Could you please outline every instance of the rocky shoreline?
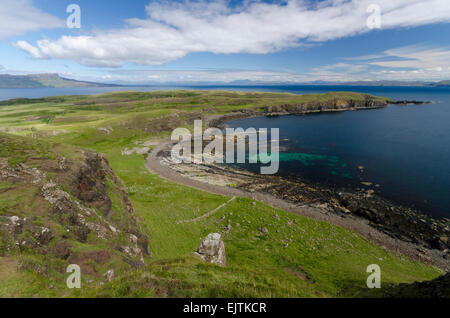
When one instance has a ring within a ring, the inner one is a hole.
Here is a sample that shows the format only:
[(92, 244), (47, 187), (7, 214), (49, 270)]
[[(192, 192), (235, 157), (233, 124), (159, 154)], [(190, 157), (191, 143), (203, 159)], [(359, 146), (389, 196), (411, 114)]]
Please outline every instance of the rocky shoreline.
[(395, 101), (388, 99), (381, 101), (376, 101), (368, 99), (368, 100), (364, 102), (349, 100), (334, 101), (332, 105), (325, 103), (320, 103), (291, 105), (267, 106), (260, 109), (247, 109), (233, 110), (232, 113), (207, 118), (207, 123), (209, 127), (225, 128), (225, 122), (232, 120), (246, 118), (262, 116), (272, 117), (276, 116), (297, 115), (307, 115), (317, 113), (352, 111), (376, 109), (387, 107), (389, 104), (402, 106), (407, 105), (420, 105), (431, 104), (432, 102), (427, 101), (403, 100)]
[[(316, 184), (299, 178), (262, 175), (254, 174), (250, 172), (214, 164), (202, 165), (189, 164), (175, 165), (170, 164), (170, 154), (167, 149), (158, 152), (158, 157), (161, 162), (177, 172), (192, 179), (221, 186), (230, 187), (252, 194), (259, 193), (268, 195), (299, 207), (318, 209), (341, 218), (362, 220), (375, 230), (397, 241), (405, 242), (410, 248), (406, 254), (414, 259), (433, 264), (447, 271), (450, 269), (450, 220), (446, 218), (438, 219), (411, 208), (396, 204), (377, 195), (371, 190), (365, 190), (337, 189), (320, 184)], [(348, 102), (337, 109), (333, 107), (308, 110), (303, 106), (282, 105), (278, 107), (265, 107), (262, 111), (243, 109), (227, 114), (208, 118), (207, 123), (209, 127), (226, 128), (225, 122), (233, 119), (263, 116), (296, 115), (304, 115), (312, 113), (369, 109), (385, 107), (389, 104), (405, 105), (410, 104), (424, 104), (428, 102), (412, 101), (397, 101), (386, 100), (386, 103), (367, 103), (363, 105), (357, 105)]]
[(249, 192), (257, 191), (264, 192), (296, 204), (320, 207), (332, 213), (342, 216), (350, 215), (362, 218), (369, 221), (371, 226), (392, 237), (426, 248), (441, 251), (444, 258), (449, 259), (449, 253), (450, 243), (448, 239), (450, 232), (449, 226), (450, 220), (446, 218), (437, 219), (413, 209), (396, 204), (373, 193), (373, 190), (361, 189), (357, 191), (350, 189), (338, 189), (292, 177), (259, 176), (255, 175), (248, 182), (242, 183), (239, 187)]
[(330, 222), (357, 232), (373, 242), (392, 251), (422, 262), (434, 265), (446, 271), (450, 271), (450, 257), (448, 237), (450, 233), (448, 225), (449, 219), (436, 219), (411, 209), (393, 203), (368, 191), (353, 192), (349, 190), (335, 189), (295, 178), (255, 174), (247, 171), (231, 167), (214, 164), (174, 164), (170, 157), (170, 143), (166, 143), (160, 148), (156, 150), (148, 161), (153, 160), (153, 166), (158, 165), (163, 169), (172, 170), (167, 174), (160, 170), (156, 172), (174, 181), (203, 190), (224, 195), (233, 195), (250, 197), (289, 211), (319, 220)]

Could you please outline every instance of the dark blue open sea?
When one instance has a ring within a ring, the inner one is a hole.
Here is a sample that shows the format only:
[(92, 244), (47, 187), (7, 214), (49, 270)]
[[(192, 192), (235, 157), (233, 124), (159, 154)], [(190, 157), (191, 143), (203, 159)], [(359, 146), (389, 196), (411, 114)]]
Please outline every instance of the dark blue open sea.
[[(337, 187), (373, 189), (381, 195), (397, 203), (414, 206), (432, 215), (450, 217), (450, 88), (428, 87), (299, 86), (198, 86), (194, 87), (148, 87), (136, 88), (124, 87), (60, 89), (0, 89), (0, 100), (21, 97), (38, 97), (77, 94), (93, 94), (119, 90), (199, 89), (287, 92), (298, 94), (327, 92), (332, 91), (350, 91), (363, 92), (398, 99), (433, 101), (428, 105), (398, 106), (393, 105), (380, 109), (296, 116), (264, 117), (235, 120), (227, 123), (230, 127), (280, 128), (281, 149), (279, 174), (295, 176)], [(258, 169), (253, 165), (243, 165), (249, 169)]]
[[(404, 106), (390, 105), (386, 108), (369, 110), (316, 114), (297, 116), (262, 117), (234, 120), (226, 123), (229, 127), (280, 128), (280, 175), (298, 176), (302, 178), (340, 188), (357, 188), (372, 189), (380, 195), (397, 203), (415, 207), (424, 212), (437, 216), (450, 216), (450, 88), (406, 87), (305, 87), (303, 91), (290, 88), (286, 91), (297, 93), (348, 90), (368, 93), (398, 99), (433, 101), (433, 104)], [(257, 167), (246, 164), (245, 168), (256, 171)]]

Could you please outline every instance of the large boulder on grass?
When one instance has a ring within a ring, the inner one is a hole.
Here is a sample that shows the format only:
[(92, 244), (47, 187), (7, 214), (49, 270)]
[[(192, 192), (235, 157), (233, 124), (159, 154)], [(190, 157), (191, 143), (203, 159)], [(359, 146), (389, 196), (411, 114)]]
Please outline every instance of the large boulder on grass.
[(198, 248), (196, 254), (201, 257), (204, 261), (222, 266), (226, 266), (226, 262), (225, 245), (221, 239), (221, 235), (218, 233), (209, 233), (206, 237), (202, 242)]

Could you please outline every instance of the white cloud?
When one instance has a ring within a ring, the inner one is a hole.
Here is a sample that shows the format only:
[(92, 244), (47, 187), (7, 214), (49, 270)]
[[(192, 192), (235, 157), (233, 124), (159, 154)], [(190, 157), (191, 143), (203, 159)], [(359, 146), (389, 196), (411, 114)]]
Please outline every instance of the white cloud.
[(40, 10), (34, 7), (31, 0), (0, 0), (0, 39), (23, 34), (27, 32), (64, 26), (64, 21), (63, 21)]
[(56, 40), (40, 40), (34, 46), (23, 41), (15, 44), (35, 58), (70, 59), (87, 66), (119, 67), (126, 63), (145, 65), (160, 65), (194, 52), (209, 52), (226, 54), (237, 53), (252, 53), (261, 54), (278, 51), (291, 47), (351, 36), (370, 31), (366, 25), (368, 14), (365, 9), (374, 2), (381, 6), (381, 28), (409, 27), (433, 23), (450, 21), (450, 6), (447, 0), (376, 0), (326, 0), (314, 5), (308, 0), (291, 0), (284, 4), (280, 3), (270, 4), (246, 0), (240, 8), (232, 8), (223, 1), (208, 2), (204, 1), (177, 3), (160, 1), (150, 3), (146, 8), (148, 15), (147, 19), (129, 19), (125, 28), (98, 32), (94, 34), (81, 36), (64, 36)]
[(380, 54), (348, 58), (345, 63), (338, 63), (321, 67), (314, 69), (316, 76), (327, 76), (331, 78), (353, 78), (353, 80), (400, 80), (411, 81), (420, 80), (429, 81), (446, 79), (450, 78), (450, 47), (431, 47), (423, 45), (411, 45), (384, 51)]
[(380, 61), (373, 61), (369, 64), (387, 67), (405, 68), (428, 69), (432, 69), (439, 70), (446, 66), (450, 65), (450, 48), (438, 48), (419, 45), (414, 45), (388, 50), (384, 52), (384, 59)]
[(27, 52), (35, 58), (44, 58), (39, 49), (33, 46), (27, 42), (25, 41), (19, 41), (13, 45)]

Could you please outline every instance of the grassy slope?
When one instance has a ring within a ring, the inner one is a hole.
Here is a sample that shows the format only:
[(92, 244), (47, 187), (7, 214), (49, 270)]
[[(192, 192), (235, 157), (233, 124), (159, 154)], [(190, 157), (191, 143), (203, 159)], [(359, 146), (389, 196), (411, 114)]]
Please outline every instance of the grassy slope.
[[(251, 199), (238, 199), (208, 218), (196, 223), (175, 224), (176, 220), (194, 218), (213, 209), (228, 199), (174, 184), (149, 173), (145, 168), (144, 155), (121, 156), (120, 149), (134, 146), (134, 142), (161, 135), (146, 128), (162, 121), (170, 124), (173, 117), (160, 118), (172, 113), (203, 111), (212, 114), (224, 113), (236, 109), (316, 101), (329, 101), (337, 97), (331, 94), (303, 96), (284, 94), (269, 94), (222, 92), (185, 92), (128, 93), (107, 94), (95, 97), (65, 97), (63, 102), (50, 102), (5, 106), (0, 107), (0, 127), (15, 127), (14, 133), (23, 135), (38, 134), (47, 131), (65, 131), (66, 133), (46, 138), (100, 151), (106, 154), (116, 174), (125, 181), (133, 204), (150, 239), (150, 248), (154, 257), (153, 262), (145, 269), (119, 274), (119, 278), (102, 286), (95, 282), (72, 294), (78, 296), (279, 296), (356, 296), (365, 286), (367, 265), (374, 263), (381, 265), (383, 284), (430, 279), (442, 273), (438, 270), (397, 256), (371, 244), (360, 236), (339, 227), (290, 214), (261, 203), (253, 207)], [(201, 262), (192, 254), (206, 234), (221, 230), (230, 223), (232, 230), (224, 236), (227, 252), (228, 267), (222, 268)], [(28, 272), (31, 291), (25, 293), (15, 287), (27, 277), (18, 273), (0, 284), (0, 295), (47, 295), (48, 282)], [(109, 135), (99, 133), (97, 127), (111, 126), (115, 130)], [(360, 94), (340, 93), (339, 98), (361, 98)], [(63, 295), (68, 292), (60, 289), (51, 296)], [(270, 233), (262, 234), (259, 227), (266, 227)], [(171, 124), (188, 125), (189, 122), (175, 122)], [(301, 276), (308, 276), (308, 281), (301, 280)]]
[[(67, 296), (71, 293), (67, 288), (65, 283), (67, 275), (64, 271), (70, 263), (70, 259), (64, 260), (54, 257), (53, 253), (56, 243), (60, 242), (62, 236), (71, 246), (72, 256), (79, 256), (86, 252), (96, 252), (100, 250), (109, 250), (111, 257), (103, 264), (92, 264), (97, 272), (102, 273), (111, 268), (125, 271), (128, 267), (122, 261), (123, 254), (113, 250), (111, 245), (122, 242), (120, 237), (115, 237), (106, 242), (99, 239), (92, 232), (84, 243), (75, 238), (73, 234), (65, 232), (67, 228), (75, 229), (69, 225), (56, 220), (51, 214), (48, 203), (40, 197), (41, 188), (38, 184), (21, 182), (8, 182), (0, 181), (0, 222), (3, 216), (16, 216), (29, 219), (28, 224), (49, 227), (52, 231), (54, 238), (48, 246), (43, 247), (46, 252), (38, 252), (32, 249), (22, 248), (20, 253), (14, 249), (10, 252), (6, 252), (7, 241), (12, 239), (0, 230), (0, 297), (30, 297), (35, 296), (48, 297)], [(9, 158), (8, 162), (11, 167), (16, 168), (21, 164), (25, 164), (31, 168), (36, 168), (46, 173), (48, 179), (58, 183), (65, 190), (69, 193), (68, 182), (72, 172), (77, 170), (82, 159), (81, 150), (68, 144), (55, 143), (45, 140), (0, 133), (0, 158)], [(59, 157), (65, 157), (70, 166), (68, 172), (55, 171), (54, 162)], [(113, 207), (114, 214), (111, 220), (117, 228), (122, 229), (120, 220), (113, 219), (124, 217), (122, 207)], [(109, 197), (118, 204), (122, 204), (120, 195), (114, 194), (118, 187), (111, 184)], [(25, 230), (20, 235), (16, 234), (16, 239), (29, 238), (30, 232)], [(83, 277), (84, 282), (99, 277), (88, 274)]]

